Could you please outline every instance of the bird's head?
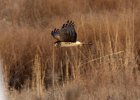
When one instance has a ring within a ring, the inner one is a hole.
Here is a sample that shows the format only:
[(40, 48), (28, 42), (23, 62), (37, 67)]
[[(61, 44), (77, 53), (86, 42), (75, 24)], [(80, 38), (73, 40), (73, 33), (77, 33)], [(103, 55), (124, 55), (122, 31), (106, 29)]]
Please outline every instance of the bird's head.
[(58, 41), (54, 43), (54, 46), (59, 48), (60, 46), (61, 48), (61, 43), (62, 42)]

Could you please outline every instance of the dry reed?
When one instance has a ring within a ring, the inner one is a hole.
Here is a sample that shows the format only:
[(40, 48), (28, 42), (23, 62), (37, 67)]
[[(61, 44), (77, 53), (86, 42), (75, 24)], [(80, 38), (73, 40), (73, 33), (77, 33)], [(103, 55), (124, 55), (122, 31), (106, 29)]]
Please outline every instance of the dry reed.
[[(9, 88), (14, 88), (21, 91), (20, 94), (14, 90), (9, 93), (9, 98), (15, 100), (21, 99), (26, 100), (35, 100), (39, 99), (44, 100), (46, 99), (51, 100), (87, 100), (100, 100), (104, 99), (111, 100), (136, 100), (140, 99), (139, 95), (140, 91), (139, 87), (140, 83), (140, 70), (139, 60), (140, 56), (139, 39), (140, 38), (139, 31), (140, 22), (139, 11), (140, 4), (139, 0), (91, 0), (71, 0), (67, 1), (61, 0), (54, 1), (50, 0), (16, 0), (12, 1), (6, 0), (0, 0), (0, 48), (1, 58), (3, 59), (5, 80), (6, 84)], [(76, 30), (78, 34), (78, 41), (91, 42), (95, 45), (90, 46), (63, 48), (54, 48), (53, 44), (55, 40), (51, 37), (50, 32), (56, 27), (60, 27), (68, 18), (74, 21), (76, 25)]]

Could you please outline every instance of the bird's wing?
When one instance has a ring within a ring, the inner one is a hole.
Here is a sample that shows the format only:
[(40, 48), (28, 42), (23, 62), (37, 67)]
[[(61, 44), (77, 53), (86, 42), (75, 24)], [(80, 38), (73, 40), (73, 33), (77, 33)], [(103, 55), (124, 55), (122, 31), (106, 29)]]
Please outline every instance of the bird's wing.
[(53, 29), (55, 30), (51, 32), (53, 33), (51, 33), (53, 37), (59, 41), (64, 42), (76, 42), (77, 36), (77, 32), (76, 34), (74, 22), (70, 21), (68, 21), (64, 24), (63, 25), (61, 28), (62, 29)]
[(57, 41), (61, 41), (60, 36), (60, 30), (55, 28), (51, 33), (51, 34)]

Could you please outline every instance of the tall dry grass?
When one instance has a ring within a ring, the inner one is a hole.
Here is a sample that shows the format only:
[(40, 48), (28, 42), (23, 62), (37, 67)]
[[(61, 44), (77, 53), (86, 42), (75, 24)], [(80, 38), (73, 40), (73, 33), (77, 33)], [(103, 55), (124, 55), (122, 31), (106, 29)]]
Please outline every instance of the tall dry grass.
[[(9, 98), (15, 100), (22, 98), (25, 100), (34, 99), (43, 99), (56, 100), (54, 99), (63, 100), (83, 100), (103, 99), (112, 100), (116, 99), (123, 100), (138, 100), (139, 98), (140, 91), (139, 87), (140, 83), (139, 61), (140, 57), (139, 52), (139, 30), (140, 22), (138, 10), (140, 5), (138, 0), (101, 0), (73, 0), (69, 1), (59, 0), (55, 1), (49, 0), (16, 0), (12, 1), (6, 0), (0, 0), (0, 51), (3, 62), (6, 86), (14, 89), (21, 90), (19, 95), (16, 91), (9, 92)], [(53, 44), (55, 40), (51, 37), (50, 32), (56, 27), (60, 27), (68, 19), (74, 20), (79, 41), (88, 42), (95, 44), (91, 46), (63, 48), (54, 48)]]

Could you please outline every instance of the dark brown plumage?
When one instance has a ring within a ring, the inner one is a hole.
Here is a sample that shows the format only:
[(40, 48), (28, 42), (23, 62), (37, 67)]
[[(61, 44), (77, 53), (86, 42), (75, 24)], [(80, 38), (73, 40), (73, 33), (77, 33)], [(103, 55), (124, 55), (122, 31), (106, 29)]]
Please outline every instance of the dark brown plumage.
[(67, 22), (62, 25), (61, 29), (57, 29), (55, 28), (51, 33), (52, 35), (57, 41), (62, 42), (76, 42), (77, 36), (76, 29), (75, 31), (75, 26), (73, 21), (69, 21), (69, 19)]

